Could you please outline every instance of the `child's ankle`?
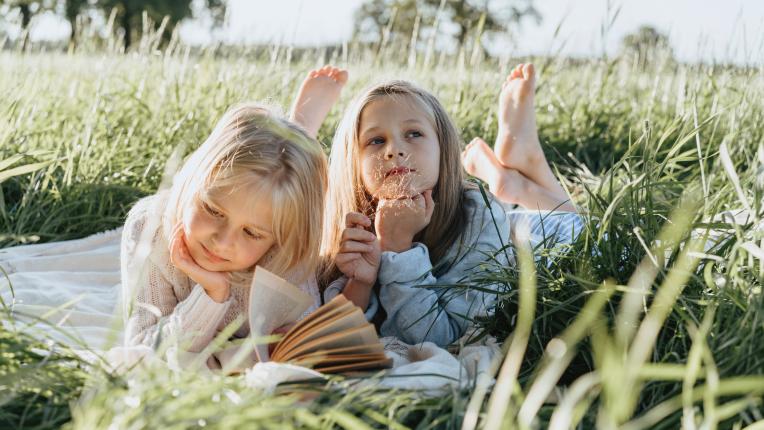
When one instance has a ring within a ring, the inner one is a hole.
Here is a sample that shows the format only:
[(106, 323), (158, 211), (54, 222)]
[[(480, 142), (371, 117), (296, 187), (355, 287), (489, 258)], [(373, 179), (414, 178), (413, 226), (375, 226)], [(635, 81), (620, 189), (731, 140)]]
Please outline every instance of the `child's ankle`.
[(516, 169), (506, 168), (498, 172), (492, 183), (495, 189), (491, 190), (494, 195), (500, 200), (505, 203), (514, 205), (521, 204), (526, 200), (528, 195), (531, 191), (531, 181)]

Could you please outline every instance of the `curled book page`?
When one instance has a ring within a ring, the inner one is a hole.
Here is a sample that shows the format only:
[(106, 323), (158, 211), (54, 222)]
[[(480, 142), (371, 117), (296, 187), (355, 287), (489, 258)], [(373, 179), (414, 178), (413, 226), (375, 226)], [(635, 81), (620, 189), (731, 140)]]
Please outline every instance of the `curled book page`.
[[(277, 328), (296, 321), (306, 312), (313, 302), (311, 297), (294, 285), (258, 265), (255, 270), (250, 293), (249, 313), (250, 335), (259, 338), (270, 335)], [(260, 362), (266, 362), (270, 360), (267, 344), (260, 343), (255, 346), (255, 351)]]

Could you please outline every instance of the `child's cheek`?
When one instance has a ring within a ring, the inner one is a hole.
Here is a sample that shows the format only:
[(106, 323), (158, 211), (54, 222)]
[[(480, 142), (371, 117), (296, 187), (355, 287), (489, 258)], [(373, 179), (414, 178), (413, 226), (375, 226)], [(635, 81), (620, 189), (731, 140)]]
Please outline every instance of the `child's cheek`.
[(364, 187), (369, 194), (375, 194), (381, 183), (380, 175), (375, 174), (375, 170), (374, 166), (370, 163), (364, 163), (362, 166), (362, 179)]
[(209, 216), (197, 209), (194, 208), (185, 212), (183, 222), (187, 237), (191, 237), (196, 240), (201, 240), (208, 235), (214, 228), (214, 222), (209, 219)]
[(436, 156), (432, 156), (428, 157), (427, 164), (426, 168), (424, 168), (419, 183), (418, 191), (430, 190), (434, 188), (439, 178), (439, 151)]

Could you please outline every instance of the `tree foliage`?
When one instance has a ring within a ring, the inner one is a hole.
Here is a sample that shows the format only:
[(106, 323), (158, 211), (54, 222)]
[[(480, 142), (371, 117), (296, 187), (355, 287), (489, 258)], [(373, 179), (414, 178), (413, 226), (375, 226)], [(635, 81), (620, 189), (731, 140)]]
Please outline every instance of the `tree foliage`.
[[(171, 33), (174, 28), (181, 20), (193, 16), (192, 0), (101, 0), (96, 4), (108, 14), (113, 9), (117, 9), (119, 27), (124, 31), (124, 46), (127, 51), (134, 38), (139, 38), (143, 28), (142, 14), (145, 12), (149, 19), (155, 23), (160, 23), (165, 17), (169, 17), (168, 33)], [(225, 4), (223, 0), (205, 0), (206, 5), (215, 20), (220, 21), (225, 13)]]
[(652, 26), (644, 25), (639, 27), (636, 31), (627, 35), (622, 39), (621, 46), (621, 55), (629, 57), (635, 57), (639, 65), (645, 65), (651, 62), (658, 56), (670, 59), (674, 57), (668, 36)]
[(355, 37), (361, 40), (378, 42), (387, 41), (406, 41), (411, 39), (412, 35), (428, 37), (436, 32), (437, 36), (457, 46), (463, 46), (470, 37), (476, 35), (492, 37), (506, 33), (516, 23), (525, 17), (533, 17), (538, 21), (541, 17), (530, 0), (368, 0), (356, 13), (354, 31)]
[[(124, 37), (123, 41), (125, 49), (129, 48), (132, 42), (140, 37), (144, 27), (142, 15), (145, 12), (152, 23), (160, 23), (165, 17), (169, 17), (168, 35), (180, 21), (194, 16), (193, 0), (0, 0), (0, 5), (5, 5), (17, 10), (21, 18), (21, 27), (27, 30), (34, 15), (46, 11), (53, 11), (59, 14), (68, 21), (71, 27), (71, 43), (75, 43), (78, 32), (78, 17), (90, 10), (101, 10), (107, 17), (116, 9), (118, 19), (116, 23), (119, 29), (123, 31)], [(204, 5), (216, 25), (221, 24), (225, 15), (226, 7), (226, 0), (205, 0)]]

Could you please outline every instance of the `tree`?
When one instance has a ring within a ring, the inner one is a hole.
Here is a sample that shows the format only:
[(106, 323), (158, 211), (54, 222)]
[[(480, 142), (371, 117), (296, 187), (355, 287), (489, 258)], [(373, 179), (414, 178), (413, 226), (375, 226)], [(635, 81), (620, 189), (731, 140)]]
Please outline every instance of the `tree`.
[(77, 45), (77, 39), (78, 30), (77, 22), (77, 18), (83, 11), (84, 7), (88, 5), (88, 0), (64, 0), (64, 16), (69, 23), (71, 28), (70, 45)]
[(654, 27), (645, 25), (640, 27), (633, 33), (627, 35), (622, 39), (621, 46), (621, 55), (631, 57), (635, 56), (638, 62), (642, 67), (654, 59), (656, 55), (665, 55), (666, 58), (673, 59), (673, 50), (670, 45), (668, 36), (662, 33)]
[[(124, 33), (124, 47), (127, 51), (133, 40), (133, 36), (140, 37), (142, 26), (142, 13), (145, 11), (150, 19), (156, 23), (161, 22), (165, 17), (169, 17), (168, 33), (172, 32), (175, 26), (182, 20), (193, 15), (192, 7), (192, 0), (100, 0), (97, 5), (105, 10), (106, 15), (110, 13), (112, 9), (116, 8), (118, 12), (118, 22)], [(217, 22), (222, 21), (225, 11), (225, 5), (224, 0), (206, 0), (206, 5), (212, 16)]]
[[(450, 40), (460, 46), (465, 45), (471, 29), (480, 27), (483, 35), (493, 36), (507, 31), (512, 23), (516, 23), (528, 15), (540, 21), (540, 15), (532, 5), (532, 0), (369, 0), (356, 12), (354, 33), (357, 38), (367, 41), (382, 41), (386, 29), (390, 31), (386, 39), (390, 41), (406, 41), (410, 39), (418, 22), (420, 33), (438, 31), (438, 35)], [(456, 30), (450, 33), (446, 32), (449, 27)], [(436, 28), (436, 19), (440, 25)]]
[(29, 39), (29, 34), (28, 32), (31, 21), (34, 15), (46, 10), (50, 10), (55, 8), (55, 0), (44, 0), (40, 1), (34, 0), (0, 0), (0, 4), (7, 4), (12, 9), (18, 9), (20, 15), (22, 20), (21, 25), (23, 32), (23, 38), (21, 42), (22, 50), (26, 49)]

